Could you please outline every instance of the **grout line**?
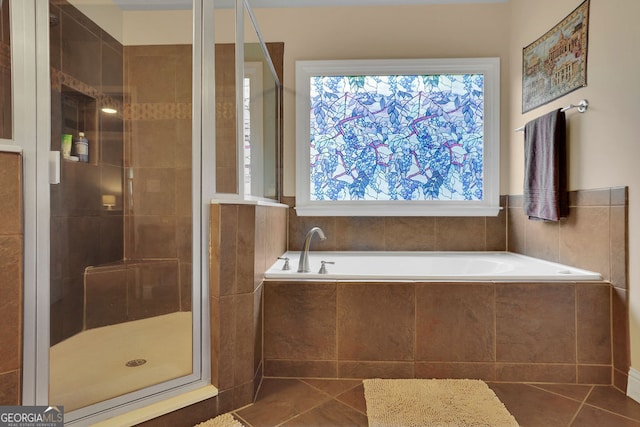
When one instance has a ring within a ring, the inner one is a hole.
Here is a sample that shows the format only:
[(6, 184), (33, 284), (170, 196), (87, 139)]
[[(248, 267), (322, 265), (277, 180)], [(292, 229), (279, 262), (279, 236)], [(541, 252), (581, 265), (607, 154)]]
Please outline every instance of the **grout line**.
[(483, 250), (485, 251), (489, 250), (487, 248), (488, 237), (487, 228), (488, 227), (487, 225), (488, 217), (484, 217), (483, 220), (483, 227), (484, 241), (484, 245)]
[(334, 398), (336, 400), (340, 403), (341, 403), (356, 411), (357, 412), (367, 416), (366, 409), (366, 400), (364, 396), (364, 388), (363, 386), (362, 396), (365, 401), (365, 408), (364, 412), (352, 405), (337, 398), (340, 396), (347, 393), (348, 392), (350, 392), (361, 385), (363, 385), (363, 382), (358, 385), (353, 387), (348, 390), (345, 391)]
[(335, 337), (335, 355), (334, 353), (335, 361), (335, 374), (338, 379), (340, 377), (339, 348), (339, 336), (340, 308), (340, 290), (342, 285), (339, 283), (335, 283)]
[(587, 406), (607, 413), (610, 414), (618, 416), (637, 423), (640, 420), (637, 418), (632, 418), (626, 415), (622, 414), (618, 412), (615, 412), (605, 408), (588, 403), (586, 403), (586, 400), (580, 408), (581, 410), (583, 406)]
[(492, 376), (494, 380), (497, 380), (497, 367), (498, 363), (497, 346), (498, 337), (497, 328), (497, 290), (498, 284), (494, 283), (492, 284), (493, 288), (493, 336), (493, 360), (490, 362), (493, 364), (492, 371)]
[(591, 388), (584, 398), (580, 404), (580, 405), (574, 414), (574, 415), (567, 426), (571, 426), (578, 416), (582, 409), (586, 403), (587, 400), (593, 391), (595, 386), (591, 386)]
[[(577, 402), (583, 403), (588, 396), (594, 386), (592, 385), (584, 385), (592, 388), (590, 389), (582, 400), (572, 397), (568, 396), (564, 394), (546, 389), (541, 387), (542, 383), (525, 383), (532, 387), (545, 392), (551, 394), (571, 400)], [(571, 385), (581, 386), (584, 384), (568, 384)], [(559, 384), (553, 383), (546, 383), (552, 385), (557, 385)]]
[[(366, 417), (366, 413), (364, 413), (357, 408), (337, 398), (348, 392), (352, 391), (363, 384), (363, 380), (360, 380), (357, 384), (342, 391), (336, 395), (331, 395), (325, 391), (309, 383), (305, 380), (310, 378), (297, 378), (302, 382), (311, 387), (329, 396), (332, 400), (336, 400), (338, 403), (343, 404), (356, 411), (365, 415)], [(335, 379), (329, 379), (327, 380), (348, 381), (358, 381), (357, 379), (341, 379), (337, 378)]]
[(413, 284), (414, 296), (414, 302), (413, 325), (414, 329), (413, 334), (413, 353), (412, 357), (413, 361), (413, 378), (416, 378), (416, 366), (418, 362), (417, 358), (418, 338), (418, 319), (417, 321), (418, 313), (418, 296), (417, 298), (418, 291), (417, 289), (419, 285), (416, 283)]
[(338, 397), (359, 387), (363, 385), (363, 380), (356, 379), (352, 379), (328, 378), (330, 379), (322, 378), (317, 379), (325, 379), (330, 381), (334, 380), (339, 381), (359, 381), (358, 383), (342, 391), (338, 394), (334, 396), (319, 388), (305, 381), (313, 378), (290, 378), (292, 379), (296, 379), (314, 389), (330, 397), (330, 400), (336, 400), (338, 403), (343, 404), (356, 411), (366, 416), (367, 415), (357, 408), (345, 402), (338, 399)]
[[(231, 412), (232, 416), (233, 416), (240, 421), (247, 427), (253, 427), (253, 425), (246, 420), (237, 413), (237, 412), (239, 409)], [(240, 409), (242, 409), (241, 407)], [(222, 415), (221, 413), (220, 415)]]
[(265, 348), (265, 332), (266, 328), (265, 319), (265, 311), (266, 303), (265, 305), (266, 293), (266, 285), (264, 281), (264, 272), (263, 274), (263, 279), (261, 284), (262, 290), (260, 301), (261, 332), (261, 363), (262, 367), (259, 386), (255, 391), (253, 398), (254, 404), (257, 399), (258, 394), (260, 391), (264, 377), (266, 367)]
[(613, 301), (615, 292), (614, 288), (610, 283), (609, 288), (609, 323), (610, 350), (611, 372), (611, 384), (615, 386), (615, 358), (614, 335), (614, 312)]
[[(334, 396), (332, 395), (322, 389), (311, 384), (306, 381), (307, 380), (311, 378), (303, 378), (297, 377), (299, 378), (295, 378), (312, 388), (334, 399), (338, 396)], [(352, 387), (347, 389), (340, 393), (341, 394), (344, 392), (351, 390), (353, 388), (357, 387), (358, 385)], [(329, 380), (335, 380), (339, 381), (343, 379), (326, 379)]]
[[(300, 417), (305, 414), (310, 412), (323, 405), (331, 400), (333, 400), (333, 398), (327, 394), (323, 392), (326, 396), (329, 396), (329, 398), (320, 401), (316, 404), (304, 411), (300, 412), (276, 425), (276, 426), (281, 426), (295, 419)], [(310, 386), (309, 384), (305, 383), (303, 384)], [(302, 381), (298, 379), (298, 381), (302, 383)]]
[(578, 310), (579, 305), (578, 298), (578, 284), (574, 283), (573, 285), (574, 291), (574, 326), (575, 336), (574, 340), (575, 352), (575, 371), (576, 383), (579, 383), (580, 380), (579, 375), (579, 362), (580, 358), (579, 347), (579, 339), (580, 341), (579, 333)]

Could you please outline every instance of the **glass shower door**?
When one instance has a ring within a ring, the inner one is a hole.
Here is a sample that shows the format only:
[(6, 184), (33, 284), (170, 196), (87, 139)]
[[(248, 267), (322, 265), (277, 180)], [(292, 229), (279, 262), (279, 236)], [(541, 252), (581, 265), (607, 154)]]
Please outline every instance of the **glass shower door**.
[(49, 3), (51, 91), (51, 150), (60, 152), (60, 183), (51, 185), (50, 312), (50, 362), (49, 403), (65, 406), (65, 412), (91, 412), (83, 409), (106, 401), (125, 402), (127, 394), (193, 374), (192, 305), (193, 250), (192, 165), (192, 9), (129, 9), (120, 2), (103, 1), (57, 0)]

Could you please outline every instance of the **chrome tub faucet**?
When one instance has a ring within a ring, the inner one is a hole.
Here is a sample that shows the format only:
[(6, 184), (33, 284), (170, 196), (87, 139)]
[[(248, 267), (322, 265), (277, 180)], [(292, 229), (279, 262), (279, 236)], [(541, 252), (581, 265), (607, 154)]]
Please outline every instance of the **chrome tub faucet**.
[(303, 251), (301, 252), (297, 272), (310, 272), (309, 262), (308, 257), (309, 248), (311, 239), (316, 232), (321, 240), (325, 240), (326, 236), (320, 227), (315, 226), (309, 230), (306, 236), (303, 247)]

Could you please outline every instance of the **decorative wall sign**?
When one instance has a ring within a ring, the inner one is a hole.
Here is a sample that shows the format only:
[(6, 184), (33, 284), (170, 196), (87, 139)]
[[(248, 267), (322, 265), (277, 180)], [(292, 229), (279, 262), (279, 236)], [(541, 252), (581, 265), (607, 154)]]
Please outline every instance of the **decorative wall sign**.
[(580, 6), (544, 35), (523, 49), (523, 64), (522, 113), (526, 112), (586, 85), (589, 0), (585, 0)]

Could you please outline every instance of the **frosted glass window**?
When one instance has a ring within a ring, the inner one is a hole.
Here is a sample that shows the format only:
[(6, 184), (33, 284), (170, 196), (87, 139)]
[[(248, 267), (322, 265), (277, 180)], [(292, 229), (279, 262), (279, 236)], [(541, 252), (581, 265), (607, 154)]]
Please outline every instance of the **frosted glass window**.
[(483, 200), (483, 120), (484, 76), (477, 74), (440, 75), (342, 76), (312, 76), (310, 83), (310, 166), (311, 170), (310, 195), (313, 200)]
[[(497, 137), (498, 79), (488, 71), (497, 72), (496, 61), (482, 60), (482, 67), (473, 59), (457, 65), (460, 60), (430, 61), (302, 61), (297, 64), (297, 87), (299, 95), (297, 108), (298, 142), (296, 202), (299, 214), (326, 215), (357, 215), (386, 215), (391, 208), (393, 215), (480, 215), (497, 213), (499, 141)], [(405, 72), (380, 73), (394, 67)]]

